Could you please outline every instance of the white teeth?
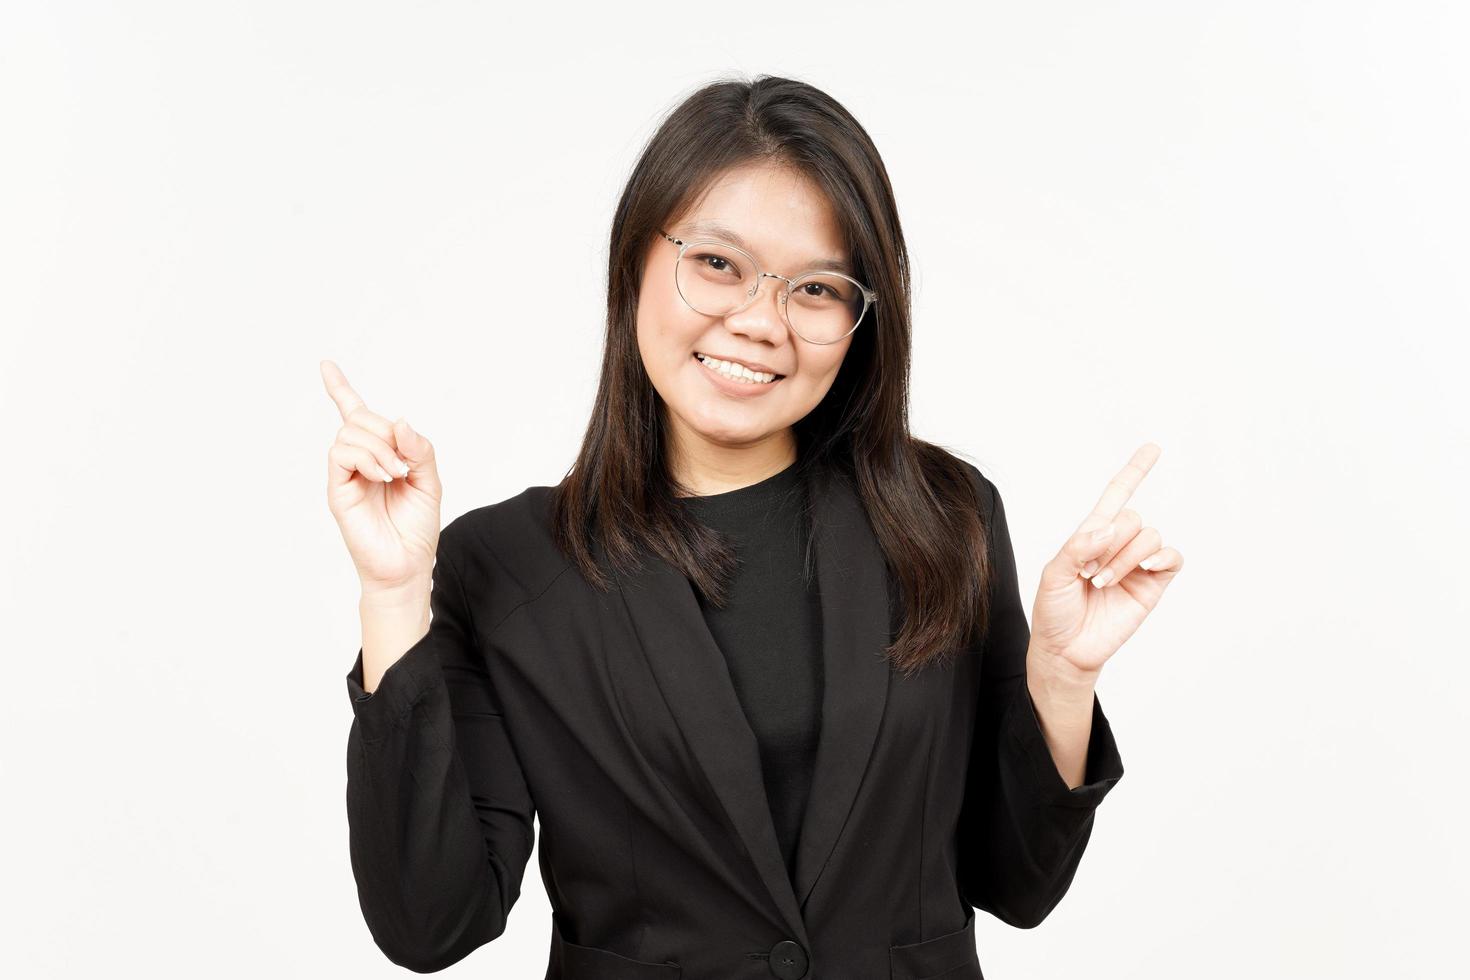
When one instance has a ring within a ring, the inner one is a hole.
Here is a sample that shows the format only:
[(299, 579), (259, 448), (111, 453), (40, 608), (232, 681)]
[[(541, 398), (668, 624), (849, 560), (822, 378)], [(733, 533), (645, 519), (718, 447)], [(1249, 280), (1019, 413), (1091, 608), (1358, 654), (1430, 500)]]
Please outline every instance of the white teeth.
[(775, 373), (759, 372), (754, 372), (740, 365), (710, 357), (701, 353), (696, 353), (696, 357), (706, 366), (734, 380), (749, 383), (771, 383), (776, 377)]

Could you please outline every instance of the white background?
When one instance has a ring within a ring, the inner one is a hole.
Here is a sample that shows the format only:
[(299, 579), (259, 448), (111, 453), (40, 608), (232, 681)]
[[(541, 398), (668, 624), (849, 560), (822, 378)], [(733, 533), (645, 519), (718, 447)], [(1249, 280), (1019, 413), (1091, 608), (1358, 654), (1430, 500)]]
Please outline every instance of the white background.
[[(642, 143), (677, 100), (724, 73), (793, 75), (825, 89), (863, 121), (886, 159), (915, 266), (914, 433), (969, 455), (1005, 494), (1028, 607), (1040, 569), (1137, 446), (1152, 439), (1165, 451), (1132, 503), (1187, 561), (1156, 613), (1107, 666), (1099, 689), (1126, 761), (1068, 897), (1038, 929), (1020, 932), (980, 914), (977, 937), (987, 978), (1440, 978), (1459, 968), (1467, 895), (1466, 776), (1467, 313), (1470, 309), (1470, 15), (1457, 3), (1153, 3), (587, 6), (444, 3), (36, 3), (0, 13), (0, 379), (5, 439), (3, 805), (3, 972), (14, 977), (401, 977), (373, 945), (356, 904), (343, 799), (350, 706), (343, 679), (358, 645), (357, 579), (325, 502), (326, 451), (340, 422), (316, 366), (332, 357), (376, 411), (407, 418), (436, 443), (447, 488), (443, 519), (562, 478), (590, 410), (601, 340), (606, 239), (616, 197)], [(533, 860), (507, 932), (449, 975), (541, 977), (551, 915)]]

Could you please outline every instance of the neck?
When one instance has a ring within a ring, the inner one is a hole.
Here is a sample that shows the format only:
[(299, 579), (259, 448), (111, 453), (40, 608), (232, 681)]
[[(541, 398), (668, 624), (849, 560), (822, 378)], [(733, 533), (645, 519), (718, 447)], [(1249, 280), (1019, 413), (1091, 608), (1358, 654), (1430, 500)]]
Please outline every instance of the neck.
[(676, 485), (675, 492), (678, 496), (704, 496), (736, 490), (767, 479), (795, 463), (797, 455), (795, 438), (792, 429), (788, 428), (750, 444), (736, 445), (716, 443), (694, 433), (682, 432), (670, 465), (670, 475)]

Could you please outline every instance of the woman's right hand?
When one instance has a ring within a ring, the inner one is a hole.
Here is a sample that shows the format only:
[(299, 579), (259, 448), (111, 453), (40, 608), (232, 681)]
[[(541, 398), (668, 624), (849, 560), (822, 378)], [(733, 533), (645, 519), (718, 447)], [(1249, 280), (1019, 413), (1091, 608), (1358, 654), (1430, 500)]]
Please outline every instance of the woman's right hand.
[(334, 362), (324, 359), (319, 365), (326, 389), (344, 420), (328, 453), (328, 503), (359, 574), (364, 595), (389, 592), (406, 587), (429, 586), (438, 545), (442, 491), (432, 444), (400, 418), (394, 423), (369, 410)]

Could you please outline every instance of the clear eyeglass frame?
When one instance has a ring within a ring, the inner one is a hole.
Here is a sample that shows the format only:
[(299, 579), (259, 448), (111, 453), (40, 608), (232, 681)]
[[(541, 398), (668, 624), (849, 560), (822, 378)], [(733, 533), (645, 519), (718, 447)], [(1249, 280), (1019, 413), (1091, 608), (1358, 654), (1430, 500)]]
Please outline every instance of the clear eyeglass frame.
[[(689, 241), (681, 240), (660, 229), (660, 234), (680, 250), (674, 265), (676, 291), (690, 309), (707, 316), (716, 315), (729, 316), (748, 308), (759, 293), (759, 286), (762, 279), (768, 277), (782, 280), (786, 285), (778, 298), (782, 317), (788, 327), (806, 342), (824, 346), (839, 342), (852, 334), (862, 322), (878, 295), (876, 291), (872, 290), (852, 277), (840, 272), (824, 270), (811, 270), (794, 279), (761, 270), (759, 263), (750, 253), (722, 239), (706, 238)], [(709, 314), (694, 308), (678, 286), (677, 273), (685, 252), (690, 248), (699, 245), (716, 245), (739, 253), (749, 259), (752, 268), (756, 270), (755, 287), (747, 291), (747, 299), (742, 305), (723, 314)], [(838, 276), (852, 283), (864, 296), (864, 304), (852, 327), (840, 337), (827, 341), (813, 340), (800, 333), (791, 322), (786, 312), (786, 304), (792, 289), (803, 280), (814, 275)]]

